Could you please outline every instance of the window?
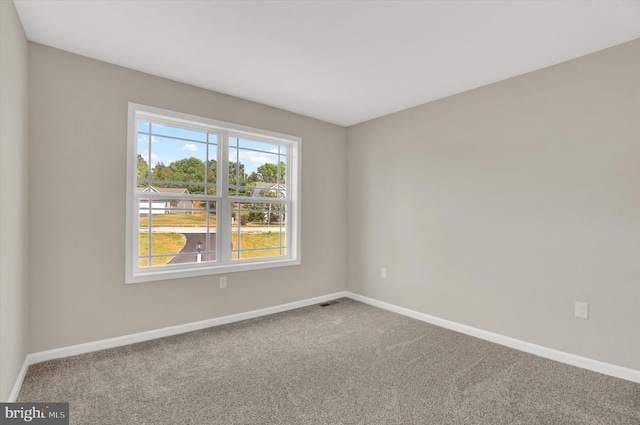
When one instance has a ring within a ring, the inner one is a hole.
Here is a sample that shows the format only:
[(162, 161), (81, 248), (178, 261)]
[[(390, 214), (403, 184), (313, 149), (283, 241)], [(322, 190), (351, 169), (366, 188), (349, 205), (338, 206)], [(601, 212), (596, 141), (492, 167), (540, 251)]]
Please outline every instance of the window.
[(130, 103), (128, 136), (126, 282), (131, 283), (295, 265), (300, 264), (300, 138), (141, 105)]

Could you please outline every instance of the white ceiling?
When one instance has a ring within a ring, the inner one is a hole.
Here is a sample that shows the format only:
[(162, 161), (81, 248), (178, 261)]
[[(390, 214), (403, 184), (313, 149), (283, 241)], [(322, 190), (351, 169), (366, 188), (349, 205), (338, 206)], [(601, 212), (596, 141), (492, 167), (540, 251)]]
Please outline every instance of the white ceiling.
[(640, 1), (586, 0), (574, 1), (195, 1), (14, 0), (29, 40), (104, 61), (215, 91), (258, 102), (344, 126), (354, 124), (561, 62), (640, 37)]

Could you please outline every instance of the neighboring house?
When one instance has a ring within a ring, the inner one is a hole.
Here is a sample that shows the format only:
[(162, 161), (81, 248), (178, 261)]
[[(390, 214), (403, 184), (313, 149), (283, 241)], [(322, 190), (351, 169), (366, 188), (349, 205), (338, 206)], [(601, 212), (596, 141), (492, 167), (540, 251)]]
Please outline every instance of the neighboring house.
[[(194, 202), (189, 200), (179, 199), (168, 199), (164, 200), (160, 199), (154, 199), (151, 204), (152, 214), (193, 213)], [(145, 188), (138, 188), (138, 192), (155, 193), (187, 194), (191, 193), (185, 188), (159, 188), (152, 186)], [(139, 214), (149, 214), (149, 201), (140, 200)]]
[[(268, 197), (285, 198), (286, 194), (286, 189), (285, 185), (277, 184), (279, 183), (256, 182), (252, 193), (252, 197)], [(285, 214), (277, 211), (279, 208), (275, 207), (277, 212), (272, 212), (272, 204), (268, 204), (268, 210), (264, 215), (264, 222), (268, 224), (281, 221), (284, 222), (285, 218)]]
[(285, 185), (275, 183), (261, 182), (256, 182), (252, 193), (252, 197), (264, 197), (265, 193), (262, 191), (267, 191), (274, 194), (274, 197), (283, 198), (286, 196), (286, 190)]

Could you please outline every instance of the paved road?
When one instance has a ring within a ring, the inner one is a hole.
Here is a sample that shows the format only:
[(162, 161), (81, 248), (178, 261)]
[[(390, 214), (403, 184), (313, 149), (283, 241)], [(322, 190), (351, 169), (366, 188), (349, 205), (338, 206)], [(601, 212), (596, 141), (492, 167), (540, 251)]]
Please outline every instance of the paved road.
[[(206, 227), (154, 227), (152, 231), (160, 233), (180, 233), (185, 235), (187, 239), (186, 244), (179, 253), (180, 254), (172, 259), (168, 264), (192, 263), (197, 261), (197, 254), (196, 245), (199, 240), (203, 245), (203, 251), (206, 251)], [(240, 232), (258, 232), (279, 231), (278, 227), (242, 227)], [(215, 228), (211, 228), (209, 235), (209, 250), (214, 252), (216, 245), (216, 237)], [(211, 261), (216, 259), (216, 252), (208, 254), (210, 258), (206, 259), (206, 254), (202, 254), (201, 261)], [(234, 247), (232, 242), (231, 248)], [(140, 230), (144, 232), (145, 229)]]
[[(206, 233), (206, 227), (153, 227), (153, 232), (166, 233), (181, 233), (186, 235), (194, 233), (198, 234), (202, 234)], [(243, 232), (276, 232), (280, 229), (277, 227), (241, 227), (240, 231)], [(210, 232), (215, 234), (216, 230), (215, 227), (211, 227)], [(141, 232), (145, 232), (145, 228), (141, 228)]]
[[(197, 254), (196, 245), (199, 240), (203, 245), (203, 251), (206, 251), (206, 233), (185, 233), (187, 240), (185, 245), (179, 254), (188, 254), (186, 255), (180, 255), (173, 258), (168, 264), (191, 263), (197, 261)], [(216, 242), (216, 233), (209, 233), (209, 250), (215, 250)], [(215, 252), (209, 254), (210, 258), (208, 260), (205, 254), (202, 254), (202, 261), (215, 260)]]

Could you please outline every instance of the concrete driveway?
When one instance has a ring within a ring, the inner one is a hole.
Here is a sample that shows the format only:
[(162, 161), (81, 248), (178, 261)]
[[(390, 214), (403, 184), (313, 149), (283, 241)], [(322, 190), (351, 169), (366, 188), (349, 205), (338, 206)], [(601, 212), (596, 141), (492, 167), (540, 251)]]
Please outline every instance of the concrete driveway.
[[(165, 233), (180, 233), (185, 235), (187, 240), (185, 245), (179, 253), (168, 264), (192, 263), (197, 261), (197, 253), (196, 246), (199, 240), (203, 245), (203, 251), (206, 251), (206, 227), (154, 227), (152, 232)], [(241, 227), (241, 232), (275, 232), (279, 231), (279, 227)], [(215, 228), (211, 228), (209, 235), (209, 251), (215, 251), (216, 243), (216, 237)], [(216, 252), (209, 252), (209, 258), (206, 257), (207, 254), (202, 254), (202, 261), (212, 261), (216, 259)], [(233, 249), (233, 242), (230, 247)]]
[[(173, 258), (168, 264), (192, 263), (197, 261), (197, 254), (196, 245), (199, 240), (203, 245), (203, 251), (206, 251), (206, 233), (184, 233), (187, 239), (186, 244), (179, 253), (184, 255), (179, 255)], [(216, 244), (216, 233), (209, 233), (209, 251), (215, 251)], [(212, 252), (208, 254), (210, 258), (206, 258), (206, 254), (202, 253), (202, 261), (208, 261), (215, 260), (216, 256), (216, 252)]]

